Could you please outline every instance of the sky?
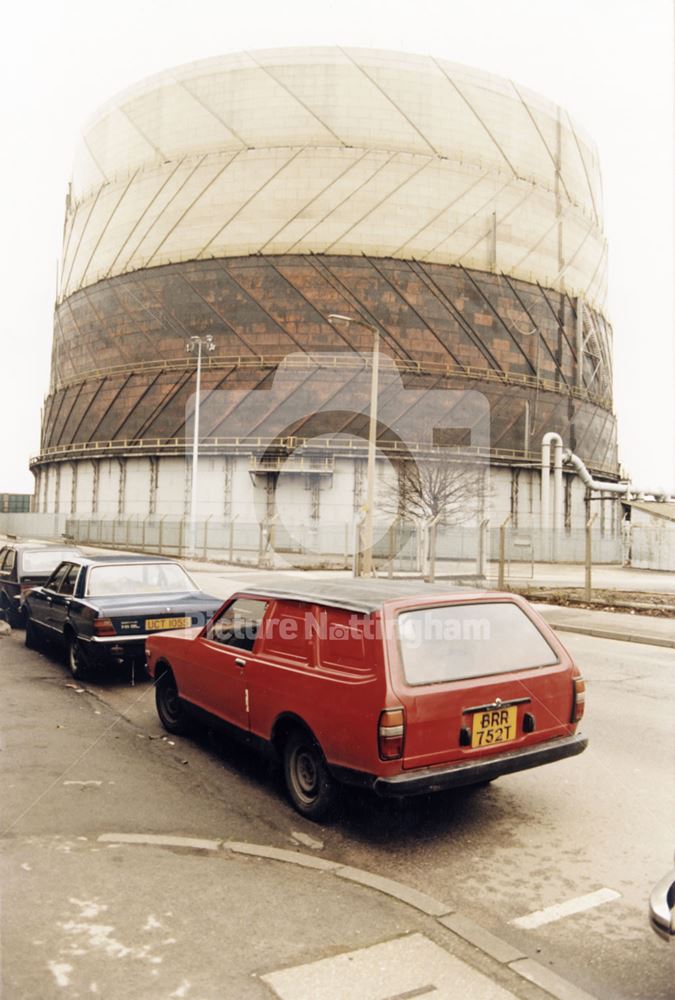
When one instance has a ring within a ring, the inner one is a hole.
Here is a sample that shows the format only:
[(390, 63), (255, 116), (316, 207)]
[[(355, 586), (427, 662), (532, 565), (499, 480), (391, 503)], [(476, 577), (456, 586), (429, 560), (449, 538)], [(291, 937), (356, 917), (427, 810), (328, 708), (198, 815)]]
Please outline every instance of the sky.
[(582, 124), (598, 145), (603, 178), (605, 230), (609, 243), (609, 317), (614, 329), (614, 386), (621, 462), (639, 488), (675, 490), (675, 374), (674, 216), (673, 0), (282, 0), (260, 0), (249, 4), (236, 0), (121, 0), (105, 4), (96, 0), (27, 1), (4, 6), (0, 56), (0, 138), (0, 195), (3, 238), (0, 242), (0, 429), (0, 492), (33, 492), (28, 458), (38, 452), (41, 409), (48, 388), (56, 273), (62, 233), (65, 193), (78, 136), (89, 114), (116, 92), (143, 77), (177, 64), (238, 50), (314, 44), (356, 46), (429, 54), (509, 77), (563, 105)]

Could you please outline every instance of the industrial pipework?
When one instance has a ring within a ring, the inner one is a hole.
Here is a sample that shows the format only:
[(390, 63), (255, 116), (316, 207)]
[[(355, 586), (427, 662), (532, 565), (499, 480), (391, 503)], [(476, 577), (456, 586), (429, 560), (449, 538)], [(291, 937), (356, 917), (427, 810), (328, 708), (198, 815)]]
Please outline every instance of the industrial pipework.
[(563, 463), (571, 464), (588, 489), (620, 495), (626, 495), (630, 494), (637, 497), (642, 497), (646, 495), (651, 495), (658, 501), (666, 501), (670, 500), (670, 494), (662, 488), (651, 490), (632, 487), (629, 482), (617, 483), (610, 483), (594, 479), (582, 460), (578, 456), (566, 449), (563, 455)]
[[(543, 530), (552, 527), (559, 531), (562, 527), (562, 502), (563, 480), (562, 468), (563, 462), (563, 442), (561, 436), (555, 432), (547, 432), (542, 439), (541, 466), (541, 524)], [(553, 456), (554, 468), (553, 511), (552, 525), (549, 520), (550, 516), (550, 473), (551, 443), (554, 444)]]
[[(657, 490), (634, 489), (629, 482), (615, 483), (594, 479), (582, 459), (568, 449), (563, 450), (562, 436), (555, 432), (547, 432), (542, 439), (541, 464), (541, 523), (542, 529), (554, 528), (558, 531), (562, 529), (563, 464), (571, 465), (588, 490), (620, 496), (637, 496), (652, 495), (657, 501), (668, 501), (669, 493), (661, 488)], [(554, 476), (553, 497), (553, 514), (551, 522), (550, 501), (550, 468), (552, 443)]]

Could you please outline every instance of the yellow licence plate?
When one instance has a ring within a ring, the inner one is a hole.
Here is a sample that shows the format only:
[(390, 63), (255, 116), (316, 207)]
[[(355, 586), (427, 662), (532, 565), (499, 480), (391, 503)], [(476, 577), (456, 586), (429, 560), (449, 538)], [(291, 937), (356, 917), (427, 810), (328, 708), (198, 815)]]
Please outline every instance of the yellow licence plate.
[(191, 617), (174, 617), (176, 618), (147, 619), (145, 623), (145, 627), (147, 631), (154, 631), (168, 629), (177, 629), (191, 627)]
[(472, 733), (472, 748), (482, 747), (509, 742), (517, 738), (517, 706), (485, 710), (474, 714)]

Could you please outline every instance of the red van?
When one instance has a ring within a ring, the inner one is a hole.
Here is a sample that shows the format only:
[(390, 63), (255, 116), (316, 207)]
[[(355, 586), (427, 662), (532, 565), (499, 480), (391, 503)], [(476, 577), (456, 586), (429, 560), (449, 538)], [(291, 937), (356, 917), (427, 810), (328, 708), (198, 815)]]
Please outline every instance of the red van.
[(147, 639), (148, 670), (156, 682), (156, 706), (162, 724), (170, 733), (185, 734), (196, 721), (221, 724), (232, 732), (272, 750), (282, 759), (289, 798), (300, 813), (316, 820), (328, 812), (339, 784), (364, 786), (383, 796), (405, 796), (489, 781), (496, 777), (582, 753), (588, 740), (575, 732), (584, 710), (584, 682), (571, 657), (552, 630), (525, 600), (513, 594), (449, 590), (413, 581), (296, 580), (251, 588), (233, 594), (204, 629), (153, 635)]

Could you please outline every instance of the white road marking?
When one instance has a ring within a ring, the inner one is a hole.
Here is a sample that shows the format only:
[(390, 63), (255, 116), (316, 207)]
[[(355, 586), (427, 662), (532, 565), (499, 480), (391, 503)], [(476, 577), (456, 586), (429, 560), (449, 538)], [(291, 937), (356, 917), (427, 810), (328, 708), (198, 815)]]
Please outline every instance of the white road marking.
[(218, 840), (212, 840), (177, 836), (122, 833), (107, 833), (101, 835), (97, 838), (99, 842), (114, 844), (140, 844), (158, 846), (178, 847), (214, 851), (218, 850), (222, 842)]
[(68, 786), (72, 786), (76, 785), (81, 786), (100, 786), (103, 782), (100, 780), (64, 780), (63, 784)]
[(572, 899), (566, 901), (509, 921), (511, 925), (524, 929), (534, 929), (546, 924), (556, 921), (564, 917), (585, 911), (614, 900), (620, 898), (621, 894), (613, 889), (603, 888), (592, 893)]

